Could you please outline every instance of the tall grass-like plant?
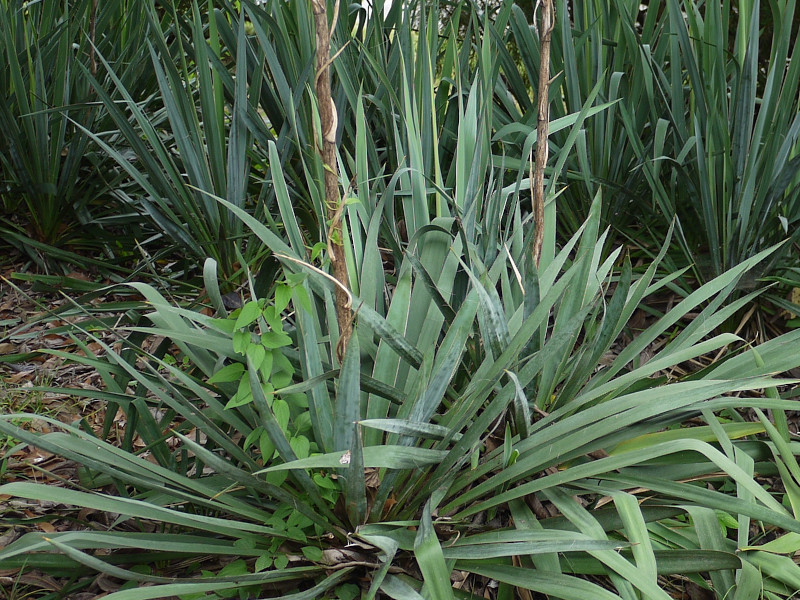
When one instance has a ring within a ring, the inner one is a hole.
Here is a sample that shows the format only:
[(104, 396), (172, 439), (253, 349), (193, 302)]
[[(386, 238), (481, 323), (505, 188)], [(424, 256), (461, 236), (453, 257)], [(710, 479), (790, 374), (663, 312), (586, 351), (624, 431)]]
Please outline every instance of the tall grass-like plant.
[[(84, 102), (88, 96), (88, 86), (80, 80), (77, 64), (81, 59), (80, 52), (86, 48), (85, 43), (76, 50), (72, 45), (79, 40), (78, 31), (88, 14), (89, 2), (81, 2), (72, 9), (78, 14), (72, 16), (62, 3), (39, 3), (26, 8), (18, 3), (4, 2), (0, 6), (0, 35), (3, 41), (0, 51), (0, 84), (4, 97), (0, 103), (0, 125), (4, 133), (0, 146), (4, 203), (8, 215), (24, 207), (30, 220), (30, 236), (49, 243), (56, 242), (70, 222), (77, 206), (91, 199), (91, 182), (82, 177), (81, 169), (88, 167), (84, 157), (88, 146), (88, 137), (73, 127), (66, 116), (52, 111), (74, 102)], [(93, 121), (95, 111), (86, 108), (78, 118), (87, 122)]]
[[(784, 239), (797, 240), (798, 158), (800, 67), (800, 55), (793, 31), (795, 2), (770, 3), (772, 30), (762, 32), (760, 2), (740, 3), (735, 28), (731, 26), (732, 6), (729, 2), (705, 5), (671, 0), (665, 6), (670, 25), (669, 49), (671, 60), (668, 68), (650, 61), (651, 68), (658, 79), (660, 92), (671, 108), (669, 133), (676, 160), (664, 173), (666, 195), (675, 199), (676, 209), (684, 222), (692, 253), (696, 255), (702, 272), (711, 277), (757, 254), (762, 249)], [(787, 245), (756, 271), (756, 277), (771, 273), (775, 266), (790, 263), (791, 245)], [(767, 57), (761, 42), (762, 35), (771, 36)]]
[[(559, 219), (564, 231), (575, 232), (587, 217), (591, 199), (600, 187), (604, 189), (603, 221), (621, 229), (639, 224), (644, 211), (641, 205), (651, 194), (643, 164), (665, 153), (664, 127), (668, 124), (662, 118), (662, 106), (654, 88), (654, 77), (641, 56), (654, 51), (653, 62), (661, 65), (664, 51), (651, 47), (651, 40), (657, 40), (664, 26), (657, 21), (658, 7), (654, 2), (640, 33), (635, 27), (640, 4), (623, 0), (612, 2), (584, 2), (574, 6), (564, 0), (556, 1), (556, 28), (553, 33), (552, 53), (551, 114), (554, 121), (580, 110), (589, 99), (611, 105), (577, 130), (556, 130), (549, 140), (555, 152), (568, 144), (575, 148), (571, 153), (559, 152), (560, 162), (550, 164), (548, 182), (550, 193), (564, 185), (559, 201)], [(497, 112), (497, 141), (502, 141), (509, 157), (524, 159), (535, 123), (535, 99), (530, 96), (530, 85), (539, 78), (539, 37), (521, 7), (513, 6), (504, 28), (501, 22), (494, 22), (495, 34), (506, 42), (498, 45), (497, 63), (508, 94), (515, 102), (505, 102)], [(644, 224), (657, 220), (650, 217)], [(624, 110), (628, 121), (621, 118)]]
[[(100, 340), (74, 360), (99, 368), (107, 389), (72, 391), (120, 406), (130, 424), (121, 448), (81, 427), (52, 423), (53, 432), (37, 433), (10, 424), (33, 415), (0, 416), (0, 432), (82, 464), (82, 490), (18, 482), (0, 485), (0, 495), (59, 502), (118, 515), (109, 530), (26, 534), (0, 551), (0, 568), (48, 564), (55, 572), (100, 573), (126, 581), (110, 600), (216, 593), (254, 597), (324, 598), (332, 596), (448, 599), (463, 596), (450, 576), (467, 573), (466, 586), (495, 580), (501, 597), (513, 597), (516, 588), (559, 598), (669, 598), (664, 577), (680, 574), (722, 598), (788, 598), (800, 572), (788, 556), (797, 550), (800, 468), (780, 414), (796, 405), (780, 398), (772, 375), (797, 366), (797, 331), (750, 349), (736, 335), (714, 331), (756, 294), (728, 301), (742, 278), (773, 251), (768, 249), (706, 283), (624, 344), (618, 344), (641, 303), (671, 282), (656, 277), (667, 247), (637, 276), (621, 248), (607, 255), (598, 194), (582, 226), (558, 248), (550, 222), (539, 268), (530, 259), (531, 224), (524, 221), (520, 187), (528, 169), (508, 168), (493, 143), (498, 73), (490, 67), (496, 47), (491, 31), (480, 37), (474, 77), (456, 85), (426, 69), (440, 53), (418, 40), (399, 51), (395, 147), (399, 166), (390, 173), (369, 160), (384, 150), (370, 138), (366, 119), (356, 119), (352, 155), (342, 154), (341, 186), (355, 199), (345, 205), (343, 240), (348, 251), (355, 333), (340, 361), (333, 286), (324, 251), (306, 252), (317, 231), (305, 229), (293, 211), (294, 185), (320, 189), (313, 168), (302, 183), (283, 175), (277, 143), (268, 144), (270, 175), (282, 224), (265, 223), (222, 196), (215, 199), (282, 262), (283, 273), (268, 296), (257, 297), (250, 276), (244, 306), (228, 313), (213, 258), (203, 268), (210, 311), (176, 306), (150, 285), (131, 284), (149, 302), (148, 322), (116, 329), (123, 337), (115, 347)], [(560, 124), (573, 141), (592, 113), (601, 112), (592, 97)], [(725, 359), (692, 377), (677, 378), (675, 368), (711, 352)], [(189, 557), (204, 561), (198, 571), (175, 576), (166, 568)], [(444, 114), (451, 154), (439, 153), (435, 115)], [(765, 490), (756, 474), (778, 477), (783, 485)], [(471, 57), (439, 39), (444, 57)], [(744, 422), (737, 409), (751, 408), (759, 422)], [(566, 143), (552, 158), (558, 165), (573, 148)], [(359, 118), (371, 98), (355, 98)], [(773, 545), (762, 532), (786, 532)], [(646, 361), (643, 351), (665, 339)], [(390, 81), (375, 60), (376, 77)]]
[[(592, 95), (614, 104), (576, 132), (575, 151), (553, 167), (552, 185), (572, 180), (561, 196), (559, 220), (572, 232), (583, 220), (597, 185), (606, 189), (603, 217), (630, 238), (655, 240), (656, 247), (672, 219), (678, 219), (675, 241), (681, 252), (668, 257), (672, 265), (694, 265), (693, 276), (706, 281), (782, 240), (796, 240), (797, 161), (799, 72), (796, 44), (792, 29), (795, 18), (795, 2), (778, 2), (767, 6), (757, 2), (711, 4), (677, 0), (640, 4), (621, 0), (610, 3), (586, 2), (570, 9), (566, 1), (558, 3), (558, 24), (553, 43), (554, 93), (565, 101), (553, 103), (553, 118), (578, 109)], [(514, 9), (505, 34), (518, 57), (500, 50), (500, 64), (505, 82), (521, 110), (509, 105), (508, 125), (497, 133), (513, 156), (522, 156), (526, 132), (520, 124), (531, 126), (532, 112), (524, 80), (535, 81), (538, 75), (537, 38), (521, 10)], [(794, 264), (790, 242), (749, 276), (744, 287), (750, 290), (757, 278), (767, 275), (775, 276)], [(557, 149), (572, 133), (564, 132), (552, 136), (551, 143)], [(763, 28), (760, 17), (771, 12), (768, 30)]]
[[(186, 356), (191, 372), (132, 347), (138, 362), (104, 345), (105, 356), (77, 360), (102, 367), (109, 387), (101, 396), (138, 415), (145, 455), (122, 450), (77, 427), (59, 426), (57, 433), (35, 434), (9, 424), (21, 415), (2, 416), (0, 431), (83, 464), (86, 486), (116, 482), (117, 496), (24, 483), (0, 485), (0, 494), (56, 501), (137, 518), (118, 522), (123, 530), (28, 534), (0, 552), (3, 567), (47, 561), (52, 570), (91, 569), (151, 587), (117, 591), (111, 598), (154, 598), (218, 590), (251, 589), (256, 598), (301, 586), (297, 598), (321, 598), (325, 590), (368, 576), (362, 592), (400, 597), (455, 598), (449, 575), (452, 569), (499, 581), (507, 593), (516, 586), (561, 598), (667, 596), (657, 577), (671, 573), (691, 576), (723, 598), (735, 587), (753, 599), (764, 588), (781, 598), (800, 570), (776, 559), (772, 545), (761, 550), (751, 522), (800, 534), (800, 522), (752, 477), (776, 464), (787, 484), (786, 499), (795, 500), (793, 448), (764, 416), (761, 424), (730, 421), (731, 408), (786, 409), (794, 403), (747, 394), (776, 383), (763, 374), (797, 365), (797, 356), (785, 351), (797, 338), (795, 333), (736, 356), (692, 380), (672, 382), (659, 374), (675, 365), (738, 341), (734, 335), (707, 336), (740, 303), (714, 311), (758, 257), (704, 286), (655, 323), (599, 371), (596, 357), (605, 355), (642, 298), (658, 286), (655, 263), (642, 278), (633, 279), (627, 264), (609, 297), (611, 261), (600, 261), (599, 204), (585, 227), (537, 276), (521, 256), (503, 254), (485, 268), (467, 245), (471, 268), (439, 251), (446, 240), (459, 257), (463, 238), (458, 230), (429, 229), (408, 252), (384, 316), (354, 297), (359, 322), (342, 365), (336, 368), (330, 280), (308, 266), (283, 241), (239, 209), (235, 211), (298, 272), (267, 302), (252, 301), (225, 319), (174, 307), (150, 286), (135, 284), (153, 306), (144, 335), (167, 336)], [(177, 579), (160, 574), (152, 560), (171, 562), (188, 554), (237, 558), (232, 567)], [(645, 364), (637, 364), (640, 349), (672, 328), (680, 317), (708, 300), (712, 306)], [(146, 550), (109, 563), (92, 549)], [(581, 578), (580, 574), (606, 574), (615, 594)], [(691, 417), (704, 426), (662, 431)], [(719, 518), (738, 531), (736, 541), (723, 536)], [(791, 536), (774, 545), (779, 553), (794, 546)], [(159, 532), (137, 524), (151, 521), (168, 526)], [(213, 264), (209, 265), (206, 284), (213, 290)], [(400, 564), (410, 579), (389, 571)], [(278, 313), (290, 301), (294, 316)], [(527, 276), (517, 280), (513, 263)]]
[[(212, 195), (222, 196), (240, 208), (246, 206), (251, 173), (249, 152), (250, 140), (247, 124), (248, 112), (254, 113), (244, 76), (236, 78), (226, 71), (223, 76), (221, 46), (213, 19), (205, 19), (195, 1), (187, 20), (173, 6), (172, 13), (165, 16), (169, 27), (166, 31), (154, 6), (150, 4), (145, 8), (150, 27), (145, 41), (159, 94), (156, 114), (149, 98), (139, 98), (114, 66), (101, 56), (102, 68), (111, 83), (110, 89), (103, 81), (86, 73), (99, 100), (104, 105), (115, 128), (102, 133), (90, 133), (93, 139), (124, 171), (132, 183), (116, 191), (120, 200), (132, 210), (147, 216), (166, 239), (198, 262), (209, 256), (215, 258), (226, 280), (234, 280), (244, 257), (252, 263), (261, 251), (246, 242), (239, 222), (220, 209)], [(243, 74), (248, 65), (241, 47), (233, 53), (239, 57), (238, 69)], [(226, 98), (223, 81), (227, 79), (236, 81), (230, 98)]]
[(89, 223), (104, 211), (96, 206), (100, 200), (108, 201), (110, 188), (118, 177), (112, 164), (91, 142), (87, 130), (97, 130), (104, 115), (103, 110), (92, 102), (96, 99), (81, 68), (92, 68), (93, 45), (99, 47), (111, 58), (127, 66), (126, 80), (132, 84), (137, 71), (137, 47), (129, 42), (141, 35), (143, 12), (124, 1), (104, 3), (94, 12), (90, 0), (73, 3), (56, 2), (0, 3), (0, 89), (3, 96), (0, 106), (0, 123), (3, 133), (0, 143), (0, 177), (2, 181), (2, 208), (7, 215), (18, 214), (22, 218), (6, 221), (5, 235), (32, 251), (41, 244), (57, 247), (68, 242), (90, 244), (91, 240), (79, 232), (76, 225)]

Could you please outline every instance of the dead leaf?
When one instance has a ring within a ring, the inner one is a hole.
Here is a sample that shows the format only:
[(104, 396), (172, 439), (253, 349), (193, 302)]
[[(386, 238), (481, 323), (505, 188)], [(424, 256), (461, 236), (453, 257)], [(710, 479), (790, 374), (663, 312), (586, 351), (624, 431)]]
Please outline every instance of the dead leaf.
[[(7, 382), (11, 383), (16, 384), (33, 376), (35, 369), (29, 369), (27, 370), (21, 371), (12, 375), (7, 378)], [(22, 387), (33, 387), (33, 383), (28, 379)]]
[(19, 579), (21, 583), (32, 586), (51, 591), (58, 591), (62, 588), (54, 578), (35, 572), (21, 575)]

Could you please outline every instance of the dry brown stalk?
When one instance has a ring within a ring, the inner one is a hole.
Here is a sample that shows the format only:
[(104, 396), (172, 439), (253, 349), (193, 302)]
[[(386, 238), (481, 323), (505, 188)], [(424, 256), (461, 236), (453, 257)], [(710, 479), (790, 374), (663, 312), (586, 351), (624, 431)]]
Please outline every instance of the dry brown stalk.
[(93, 0), (90, 17), (90, 29), (89, 33), (90, 41), (90, 72), (93, 77), (97, 74), (96, 52), (95, 47), (98, 0)]
[(555, 24), (555, 16), (552, 0), (538, 0), (537, 5), (541, 10), (539, 29), (540, 49), (540, 63), (537, 105), (537, 139), (534, 165), (532, 169), (531, 180), (531, 189), (533, 197), (533, 206), (535, 221), (533, 251), (533, 258), (537, 267), (539, 266), (544, 238), (544, 170), (548, 159), (549, 151), (548, 139), (549, 135), (549, 97), (550, 75), (550, 50), (552, 34)]
[(326, 0), (311, 0), (316, 32), (316, 59), (318, 67), (315, 83), (322, 131), (322, 147), (317, 149), (324, 166), (324, 182), (327, 217), (329, 222), (328, 241), (334, 278), (341, 284), (335, 290), (336, 310), (340, 336), (336, 351), (340, 361), (344, 355), (352, 330), (353, 316), (347, 291), (350, 287), (345, 259), (343, 242), (341, 201), (336, 153), (337, 111), (331, 95), (330, 67), (332, 60), (330, 52), (331, 29), (328, 24)]

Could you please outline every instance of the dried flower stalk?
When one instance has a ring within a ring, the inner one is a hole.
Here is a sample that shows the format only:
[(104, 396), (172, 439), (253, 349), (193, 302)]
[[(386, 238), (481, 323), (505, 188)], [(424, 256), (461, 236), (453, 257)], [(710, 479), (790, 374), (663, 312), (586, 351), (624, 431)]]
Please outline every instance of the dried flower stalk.
[[(317, 70), (315, 83), (322, 133), (322, 147), (317, 149), (324, 166), (324, 183), (327, 218), (329, 223), (328, 238), (329, 251), (334, 276), (341, 285), (336, 286), (335, 299), (340, 338), (336, 349), (339, 360), (343, 357), (352, 332), (353, 315), (349, 295), (346, 291), (350, 289), (343, 244), (341, 195), (340, 197), (336, 144), (337, 112), (331, 93), (330, 67), (332, 60), (330, 53), (331, 31), (335, 25), (335, 15), (332, 27), (328, 25), (326, 0), (312, 0), (316, 37), (316, 54)], [(338, 0), (334, 12), (338, 15)]]

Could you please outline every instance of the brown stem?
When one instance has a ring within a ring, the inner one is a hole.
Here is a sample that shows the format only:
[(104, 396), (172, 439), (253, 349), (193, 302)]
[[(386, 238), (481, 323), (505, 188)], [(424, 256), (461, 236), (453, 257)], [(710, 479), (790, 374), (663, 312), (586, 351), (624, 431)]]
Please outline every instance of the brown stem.
[(533, 258), (537, 267), (539, 266), (544, 238), (544, 170), (548, 159), (549, 149), (548, 141), (549, 133), (549, 96), (550, 74), (550, 49), (552, 33), (555, 25), (555, 17), (552, 0), (540, 0), (541, 18), (539, 29), (540, 49), (540, 63), (537, 105), (537, 136), (535, 160), (531, 177), (531, 183), (535, 221), (533, 251)]
[(92, 77), (96, 76), (97, 71), (97, 67), (95, 51), (96, 25), (97, 16), (98, 0), (93, 0), (90, 17), (90, 29), (89, 33), (90, 37), (90, 70)]
[(324, 183), (326, 203), (326, 216), (329, 223), (328, 236), (333, 275), (342, 285), (336, 287), (335, 294), (337, 317), (340, 336), (336, 351), (341, 361), (352, 333), (352, 314), (349, 296), (346, 291), (350, 288), (345, 258), (343, 243), (341, 200), (338, 179), (338, 167), (336, 157), (336, 145), (337, 111), (331, 95), (330, 68), (331, 61), (330, 52), (331, 31), (328, 24), (326, 0), (312, 0), (316, 37), (316, 60), (318, 67), (316, 78), (316, 93), (318, 101), (322, 134), (322, 147), (317, 149), (324, 166)]

